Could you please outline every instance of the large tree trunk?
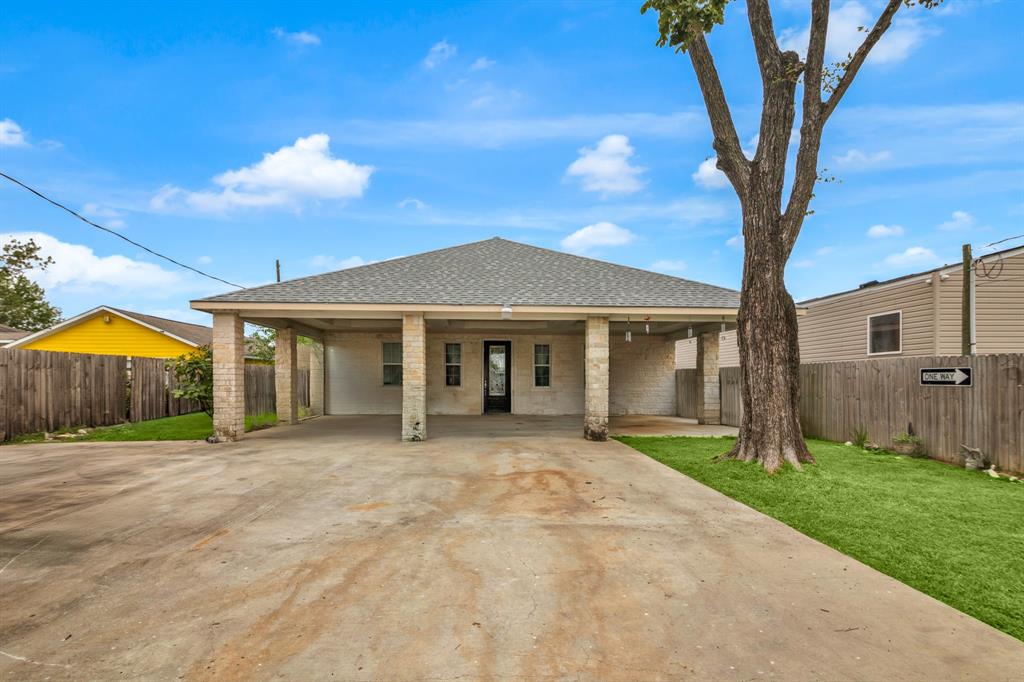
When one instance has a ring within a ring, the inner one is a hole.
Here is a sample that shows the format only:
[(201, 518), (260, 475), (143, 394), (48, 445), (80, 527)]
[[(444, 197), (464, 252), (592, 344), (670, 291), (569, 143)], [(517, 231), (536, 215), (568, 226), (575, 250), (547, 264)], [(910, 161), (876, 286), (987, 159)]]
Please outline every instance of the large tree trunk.
[(732, 451), (723, 457), (747, 461), (759, 461), (768, 472), (776, 472), (787, 462), (796, 467), (814, 461), (804, 441), (799, 420), (799, 352), (796, 307), (784, 284), (784, 271), (788, 253), (779, 238), (780, 218), (768, 202), (759, 201), (757, 196), (749, 198), (744, 207), (745, 254), (741, 300), (738, 316), (738, 337), (742, 378), (742, 398), (743, 412), (738, 441)]

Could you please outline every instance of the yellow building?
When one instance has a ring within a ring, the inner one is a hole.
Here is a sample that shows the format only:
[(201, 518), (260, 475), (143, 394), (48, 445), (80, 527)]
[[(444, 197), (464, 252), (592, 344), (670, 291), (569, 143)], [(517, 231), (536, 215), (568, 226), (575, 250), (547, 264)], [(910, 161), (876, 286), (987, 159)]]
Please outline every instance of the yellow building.
[(181, 322), (104, 306), (100, 306), (56, 325), (12, 342), (5, 348), (158, 358), (173, 358), (212, 342), (212, 328), (203, 325)]

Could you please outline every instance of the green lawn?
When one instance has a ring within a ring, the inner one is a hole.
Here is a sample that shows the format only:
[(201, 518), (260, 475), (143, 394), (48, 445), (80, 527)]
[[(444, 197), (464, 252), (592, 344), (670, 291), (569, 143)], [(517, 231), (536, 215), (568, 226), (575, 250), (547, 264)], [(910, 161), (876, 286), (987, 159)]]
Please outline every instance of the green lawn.
[[(99, 427), (84, 435), (77, 435), (73, 438), (57, 439), (51, 442), (115, 441), (199, 440), (203, 440), (212, 434), (212, 420), (207, 414), (201, 412), (191, 414), (106, 427)], [(246, 415), (246, 431), (276, 425), (276, 414)], [(13, 442), (23, 443), (40, 442), (44, 440), (43, 434), (31, 434), (15, 438)]]
[(620, 437), (620, 441), (681, 472), (860, 561), (1024, 641), (1024, 485), (930, 460), (910, 458), (883, 452), (870, 452), (830, 442), (808, 441), (817, 462), (800, 472), (788, 467), (772, 477), (765, 474), (759, 465), (732, 461), (716, 463), (711, 459), (730, 448), (734, 439), (682, 437)]

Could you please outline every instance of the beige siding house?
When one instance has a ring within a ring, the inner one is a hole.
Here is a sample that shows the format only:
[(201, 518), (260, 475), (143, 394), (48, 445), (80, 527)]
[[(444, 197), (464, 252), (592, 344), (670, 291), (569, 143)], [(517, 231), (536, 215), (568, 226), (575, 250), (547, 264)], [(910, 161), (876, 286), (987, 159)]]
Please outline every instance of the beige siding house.
[(720, 423), (716, 336), (723, 327), (734, 328), (738, 291), (495, 238), (488, 240), (193, 301), (192, 307), (214, 315), (214, 426), (218, 438), (232, 440), (244, 434), (242, 332), (245, 321), (278, 329), (275, 370), (279, 421), (296, 422), (296, 334), (317, 342), (311, 358), (310, 401), (313, 414), (401, 414), (403, 440), (423, 440), (432, 415), (580, 415), (585, 437), (601, 440), (607, 436), (609, 415), (675, 415), (675, 341), (692, 336), (707, 346), (701, 358), (707, 375), (706, 389), (698, 402), (698, 419), (704, 423)]
[[(802, 362), (833, 362), (897, 356), (956, 355), (961, 354), (961, 324), (963, 285), (963, 264), (952, 264), (929, 271), (863, 285), (857, 289), (801, 302), (807, 313), (799, 319), (801, 358)], [(1024, 352), (1024, 248), (1018, 247), (978, 258), (973, 273), (975, 342), (974, 351), (979, 354)], [(739, 365), (735, 330), (721, 334), (720, 366)], [(676, 368), (695, 367), (696, 347), (694, 339), (685, 339), (676, 344)]]

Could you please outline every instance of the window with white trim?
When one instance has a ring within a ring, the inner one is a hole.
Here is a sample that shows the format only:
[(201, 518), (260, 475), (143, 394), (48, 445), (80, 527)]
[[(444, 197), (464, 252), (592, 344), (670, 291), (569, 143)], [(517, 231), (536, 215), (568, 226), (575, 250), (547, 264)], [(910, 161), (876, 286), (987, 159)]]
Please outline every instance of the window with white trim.
[(534, 383), (536, 387), (549, 387), (551, 379), (551, 367), (550, 344), (534, 344)]
[(901, 353), (901, 338), (902, 316), (901, 311), (884, 313), (868, 316), (868, 355)]
[(457, 343), (447, 343), (444, 345), (445, 357), (445, 385), (451, 387), (457, 387), (461, 385), (461, 344)]
[(402, 342), (383, 342), (382, 347), (383, 369), (383, 385), (388, 386), (397, 386), (402, 384)]

